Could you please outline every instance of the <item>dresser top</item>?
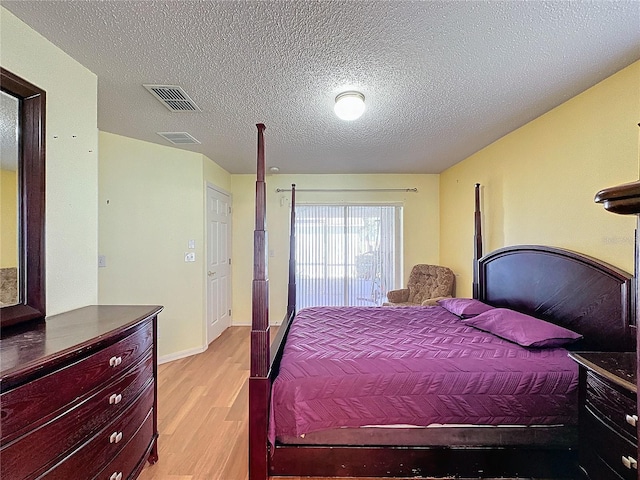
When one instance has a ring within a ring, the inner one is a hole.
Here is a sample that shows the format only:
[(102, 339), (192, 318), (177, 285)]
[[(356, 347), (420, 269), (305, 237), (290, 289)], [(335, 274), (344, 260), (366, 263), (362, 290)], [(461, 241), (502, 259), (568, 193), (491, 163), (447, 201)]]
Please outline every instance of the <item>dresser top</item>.
[(637, 392), (637, 357), (635, 352), (571, 352), (569, 356), (584, 367), (595, 372), (614, 383), (632, 392)]
[(595, 197), (595, 202), (603, 204), (605, 209), (613, 213), (624, 214), (640, 214), (640, 181), (634, 182), (607, 188), (598, 192)]
[(0, 370), (3, 386), (7, 387), (6, 382), (12, 383), (27, 372), (45, 365), (57, 364), (67, 360), (80, 352), (85, 352), (99, 348), (122, 335), (126, 335), (127, 331), (146, 319), (160, 312), (163, 307), (143, 305), (105, 305), (103, 306), (88, 306), (49, 317), (43, 322), (21, 326), (3, 331), (0, 341)]

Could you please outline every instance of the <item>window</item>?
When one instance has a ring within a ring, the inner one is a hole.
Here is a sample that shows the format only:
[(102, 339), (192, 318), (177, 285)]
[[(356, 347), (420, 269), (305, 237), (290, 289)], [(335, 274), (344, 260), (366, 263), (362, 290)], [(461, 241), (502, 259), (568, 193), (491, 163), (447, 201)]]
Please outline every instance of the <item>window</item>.
[(345, 306), (380, 306), (386, 299), (386, 292), (395, 288), (401, 277), (401, 231), (402, 207), (398, 205), (307, 205), (296, 206), (296, 230), (297, 308), (320, 305)]

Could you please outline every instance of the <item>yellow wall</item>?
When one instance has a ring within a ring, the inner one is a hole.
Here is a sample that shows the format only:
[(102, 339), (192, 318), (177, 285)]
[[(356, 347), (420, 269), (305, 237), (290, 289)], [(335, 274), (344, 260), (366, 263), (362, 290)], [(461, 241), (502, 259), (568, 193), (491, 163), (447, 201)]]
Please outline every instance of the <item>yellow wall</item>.
[[(286, 310), (288, 275), (290, 193), (277, 193), (276, 188), (289, 189), (294, 182), (298, 189), (345, 189), (417, 188), (419, 193), (395, 192), (370, 192), (324, 193), (298, 192), (296, 202), (348, 203), (399, 202), (404, 205), (404, 242), (403, 281), (405, 282), (410, 268), (417, 263), (437, 263), (439, 259), (439, 190), (438, 175), (268, 175), (266, 179), (267, 185), (267, 222), (269, 249), (273, 251), (273, 256), (269, 258), (270, 316), (271, 323), (280, 323)], [(253, 238), (255, 207), (255, 175), (232, 175), (232, 189), (234, 202), (233, 225), (233, 300), (234, 324), (251, 324), (251, 286), (253, 270)]]
[[(231, 189), (231, 175), (225, 170), (206, 156), (203, 156), (203, 171), (204, 181), (214, 185), (229, 193)], [(206, 195), (204, 198), (206, 204)]]
[(91, 72), (18, 19), (4, 8), (0, 7), (0, 65), (46, 91), (47, 98), (46, 109), (46, 282), (47, 314), (52, 315), (97, 302), (97, 222), (97, 77)]
[(0, 170), (0, 227), (1, 231), (0, 244), (0, 268), (13, 268), (17, 267), (17, 177), (16, 171), (4, 170)]
[[(106, 256), (106, 267), (99, 269), (99, 303), (144, 304), (157, 304), (165, 307), (159, 318), (159, 357), (181, 356), (202, 351), (206, 348), (204, 316), (206, 312), (205, 293), (205, 181), (227, 189), (231, 186), (230, 175), (201, 154), (141, 141), (100, 131), (99, 194), (99, 208), (100, 254)], [(184, 253), (195, 251), (196, 262), (184, 262)], [(188, 250), (188, 240), (195, 240), (196, 250)]]
[(440, 177), (441, 261), (459, 273), (458, 296), (471, 296), (473, 245), (473, 185), (477, 182), (482, 184), (484, 251), (488, 252), (507, 245), (524, 244), (543, 244), (566, 248), (593, 256), (633, 273), (635, 219), (609, 213), (593, 201), (595, 193), (603, 188), (638, 180), (638, 122), (640, 118), (640, 61), (628, 67), (443, 172)]

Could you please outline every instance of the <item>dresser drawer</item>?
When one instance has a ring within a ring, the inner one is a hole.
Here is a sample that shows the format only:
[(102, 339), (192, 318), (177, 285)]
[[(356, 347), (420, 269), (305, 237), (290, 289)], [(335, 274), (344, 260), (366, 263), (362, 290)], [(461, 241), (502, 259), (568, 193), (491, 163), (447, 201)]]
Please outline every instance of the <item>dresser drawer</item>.
[(114, 460), (93, 479), (98, 480), (121, 480), (134, 479), (133, 474), (140, 471), (146, 461), (147, 457), (152, 441), (155, 441), (153, 427), (153, 416), (151, 411), (142, 426), (126, 446), (120, 452)]
[(624, 478), (614, 471), (611, 468), (607, 463), (594, 452), (590, 451), (581, 461), (581, 467), (583, 471), (590, 480), (625, 480)]
[[(84, 445), (72, 452), (70, 456), (44, 474), (36, 478), (49, 479), (87, 479), (94, 478), (106, 465), (111, 463), (120, 456), (121, 451), (125, 450), (129, 451), (133, 442), (135, 447), (138, 443), (145, 444), (145, 449), (150, 445), (153, 438), (153, 418), (154, 386), (152, 382), (145, 389), (140, 398), (128, 408), (123, 414), (93, 437)], [(139, 461), (143, 452), (138, 452), (139, 448), (133, 448)]]
[[(138, 397), (145, 386), (153, 381), (153, 354), (149, 350), (142, 361), (129, 370), (120, 378), (84, 401), (75, 408), (64, 413), (52, 421), (4, 446), (0, 450), (0, 457), (2, 461), (2, 470), (9, 478), (20, 479), (44, 469), (54, 463), (57, 458), (65, 452), (83, 443), (86, 438), (112, 421), (128, 407)], [(122, 399), (117, 403), (110, 403), (110, 397), (120, 395)]]
[(1, 433), (3, 445), (23, 434), (47, 422), (65, 410), (83, 400), (90, 392), (103, 387), (117, 377), (122, 375), (125, 370), (136, 363), (146, 351), (150, 349), (153, 343), (153, 325), (151, 321), (147, 321), (127, 337), (73, 364), (65, 367), (31, 382), (1, 394), (0, 402), (2, 429)]
[(637, 447), (632, 443), (618, 434), (609, 426), (588, 412), (584, 416), (584, 420), (583, 431), (588, 435), (589, 441), (580, 452), (580, 463), (583, 465), (594, 462), (592, 456), (599, 456), (608, 467), (624, 479), (633, 480), (637, 480), (637, 469), (626, 467), (623, 462), (623, 457), (637, 459)]
[(637, 442), (637, 426), (632, 425), (636, 418), (636, 395), (609, 382), (596, 375), (592, 372), (587, 372), (586, 381), (586, 404), (595, 415), (603, 419), (607, 422), (617, 431), (626, 436), (633, 442)]

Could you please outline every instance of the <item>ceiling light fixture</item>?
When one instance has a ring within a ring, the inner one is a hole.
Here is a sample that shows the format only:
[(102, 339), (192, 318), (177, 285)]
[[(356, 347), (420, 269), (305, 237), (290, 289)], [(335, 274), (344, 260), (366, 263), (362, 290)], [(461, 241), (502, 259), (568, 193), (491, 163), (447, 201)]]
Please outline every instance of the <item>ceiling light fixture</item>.
[(357, 120), (365, 111), (364, 95), (362, 93), (355, 91), (348, 91), (339, 94), (336, 98), (334, 110), (337, 116), (341, 119), (347, 121)]

